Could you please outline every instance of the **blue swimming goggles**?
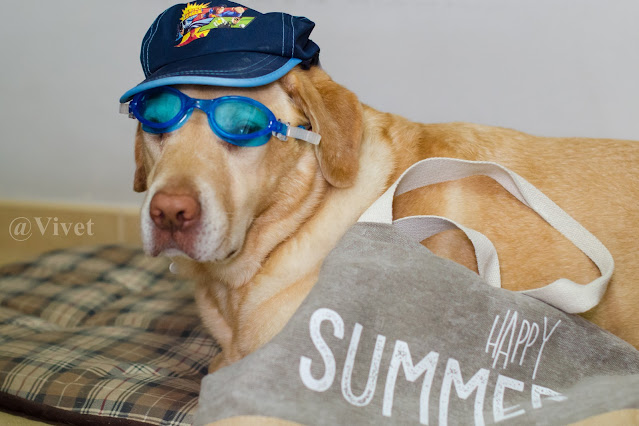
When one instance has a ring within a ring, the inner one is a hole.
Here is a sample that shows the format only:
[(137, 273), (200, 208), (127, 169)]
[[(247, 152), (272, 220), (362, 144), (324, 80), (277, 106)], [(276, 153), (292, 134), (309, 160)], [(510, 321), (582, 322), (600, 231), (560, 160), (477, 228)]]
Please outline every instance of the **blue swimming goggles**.
[(135, 95), (131, 101), (120, 105), (120, 112), (140, 121), (145, 132), (156, 134), (167, 133), (178, 129), (188, 121), (194, 109), (198, 108), (207, 114), (210, 127), (217, 136), (231, 144), (244, 147), (253, 147), (267, 144), (272, 134), (283, 141), (290, 137), (306, 141), (315, 145), (319, 144), (321, 136), (308, 130), (283, 123), (277, 119), (269, 109), (258, 101), (243, 96), (226, 96), (209, 100), (192, 98), (172, 87), (164, 86), (141, 92)]

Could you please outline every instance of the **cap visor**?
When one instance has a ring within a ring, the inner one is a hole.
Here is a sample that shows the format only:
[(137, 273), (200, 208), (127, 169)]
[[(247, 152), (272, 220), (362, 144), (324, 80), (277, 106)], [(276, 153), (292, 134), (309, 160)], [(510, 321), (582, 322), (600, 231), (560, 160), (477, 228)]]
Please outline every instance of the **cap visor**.
[(302, 60), (254, 52), (227, 52), (193, 58), (188, 60), (166, 65), (153, 73), (144, 81), (121, 96), (120, 103), (128, 102), (134, 95), (145, 90), (166, 85), (189, 84), (207, 85), (231, 87), (255, 87), (265, 85), (277, 80), (286, 74)]

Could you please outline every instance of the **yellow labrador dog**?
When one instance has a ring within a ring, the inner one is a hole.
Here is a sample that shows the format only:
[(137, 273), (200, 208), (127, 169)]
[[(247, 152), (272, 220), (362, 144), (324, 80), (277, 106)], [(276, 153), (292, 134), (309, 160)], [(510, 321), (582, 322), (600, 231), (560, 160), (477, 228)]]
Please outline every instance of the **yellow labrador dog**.
[[(537, 137), (507, 129), (462, 123), (422, 124), (360, 104), (356, 95), (333, 81), (320, 67), (295, 68), (278, 80), (263, 86), (250, 88), (180, 85), (175, 87), (192, 98), (208, 99), (237, 94), (257, 100), (294, 126), (306, 126), (322, 136), (319, 146), (292, 139), (283, 142), (274, 137), (267, 144), (247, 149), (222, 141), (210, 128), (206, 115), (197, 109), (178, 131), (155, 134), (138, 129), (135, 146), (135, 191), (148, 191), (141, 213), (144, 245), (150, 255), (173, 254), (180, 270), (197, 281), (196, 299), (203, 322), (223, 348), (211, 363), (211, 372), (250, 354), (280, 331), (314, 285), (323, 259), (367, 207), (410, 165), (428, 157), (449, 157), (497, 162), (522, 175), (580, 222), (607, 246), (616, 261), (616, 271), (601, 304), (583, 316), (639, 348), (639, 292), (637, 255), (639, 224), (639, 143), (628, 141)], [(393, 208), (397, 217), (415, 214), (443, 215), (486, 234), (494, 243), (500, 256), (503, 288), (514, 290), (536, 288), (563, 276), (586, 284), (600, 273), (585, 255), (488, 177), (473, 177), (409, 192), (398, 197)], [(423, 242), (434, 252), (476, 270), (474, 251), (465, 236), (455, 231), (447, 231)]]

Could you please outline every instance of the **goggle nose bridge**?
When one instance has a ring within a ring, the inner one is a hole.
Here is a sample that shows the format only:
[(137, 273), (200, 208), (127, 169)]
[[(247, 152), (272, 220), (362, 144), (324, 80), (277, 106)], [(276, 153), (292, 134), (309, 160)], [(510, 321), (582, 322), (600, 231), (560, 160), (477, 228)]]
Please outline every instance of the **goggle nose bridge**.
[(189, 98), (186, 106), (188, 110), (196, 108), (208, 115), (213, 111), (212, 104), (216, 102), (217, 99), (203, 99)]

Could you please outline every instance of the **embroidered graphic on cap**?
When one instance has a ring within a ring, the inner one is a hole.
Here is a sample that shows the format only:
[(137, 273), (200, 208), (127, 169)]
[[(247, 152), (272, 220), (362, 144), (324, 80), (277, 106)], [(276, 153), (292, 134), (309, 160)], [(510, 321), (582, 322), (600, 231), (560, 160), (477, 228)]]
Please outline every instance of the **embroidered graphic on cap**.
[(197, 39), (206, 37), (212, 29), (229, 28), (238, 28), (243, 29), (252, 22), (255, 17), (242, 17), (247, 8), (241, 7), (226, 7), (225, 5), (209, 7), (210, 3), (203, 4), (193, 3), (187, 3), (187, 5), (182, 11), (182, 16), (178, 28), (177, 40), (182, 40), (174, 47), (181, 47), (188, 44)]

